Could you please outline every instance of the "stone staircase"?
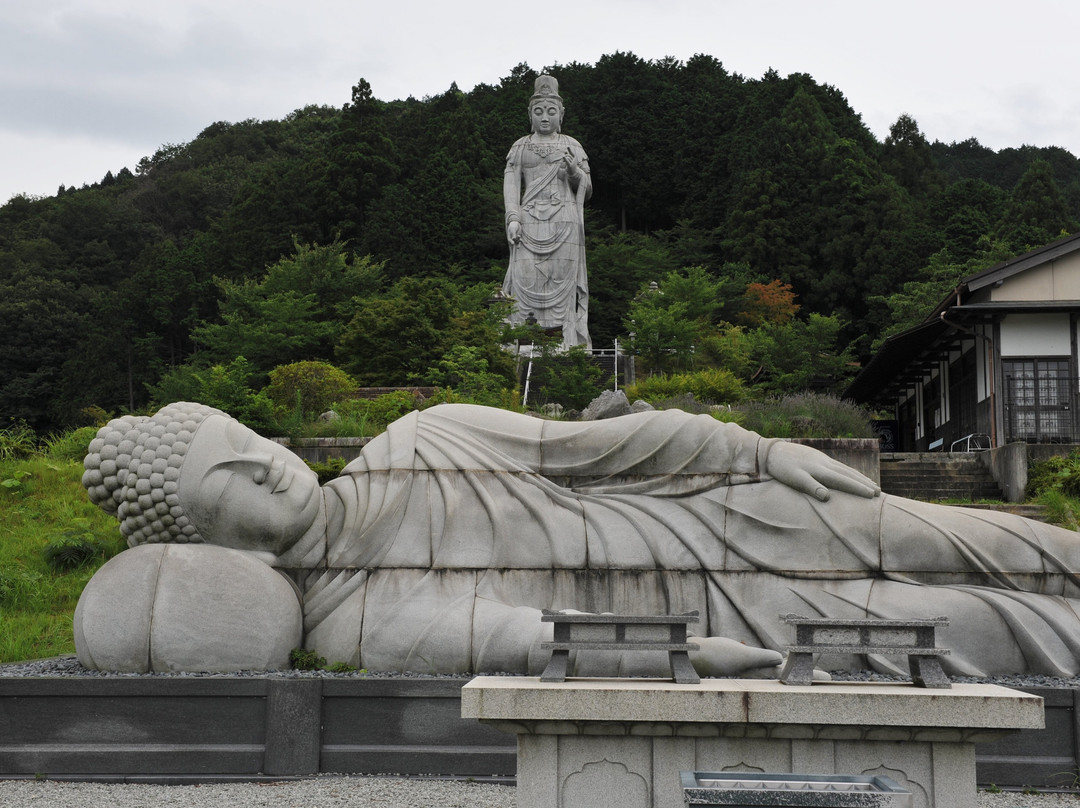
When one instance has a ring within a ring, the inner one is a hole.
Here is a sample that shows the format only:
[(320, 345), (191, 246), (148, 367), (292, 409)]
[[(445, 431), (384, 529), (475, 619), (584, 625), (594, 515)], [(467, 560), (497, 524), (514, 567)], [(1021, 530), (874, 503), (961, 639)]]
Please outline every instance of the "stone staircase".
[(973, 453), (882, 453), (880, 457), (880, 476), (882, 490), (888, 493), (921, 500), (959, 500), (1002, 499), (1002, 490), (977, 454)]
[(980, 502), (976, 500), (1002, 500), (1003, 492), (977, 453), (936, 453), (881, 453), (880, 458), (880, 485), (885, 493), (926, 501), (948, 500), (950, 504), (969, 508), (1002, 511), (1037, 520), (1044, 520), (1044, 509), (1040, 505), (999, 502)]

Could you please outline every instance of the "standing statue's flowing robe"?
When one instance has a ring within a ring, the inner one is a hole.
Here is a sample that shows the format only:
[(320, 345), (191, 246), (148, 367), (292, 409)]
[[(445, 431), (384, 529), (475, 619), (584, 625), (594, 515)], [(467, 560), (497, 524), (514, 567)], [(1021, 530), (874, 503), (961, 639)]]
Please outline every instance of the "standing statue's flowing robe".
[[(504, 177), (504, 199), (508, 220), (513, 216), (521, 223), (520, 240), (511, 246), (510, 260), (502, 290), (517, 301), (510, 322), (523, 323), (531, 312), (540, 327), (547, 329), (562, 328), (563, 345), (592, 347), (588, 330), (588, 288), (585, 255), (582, 205), (591, 191), (588, 159), (580, 144), (573, 138), (560, 134), (555, 141), (536, 140), (530, 135), (516, 141), (508, 153)], [(575, 180), (571, 180), (564, 166), (563, 156), (570, 152), (580, 172)]]
[[(701, 611), (699, 631), (781, 651), (794, 637), (779, 615), (888, 618), (948, 616), (952, 624), (939, 632), (939, 643), (953, 652), (942, 660), (947, 672), (977, 675), (1003, 672), (1080, 673), (1080, 579), (1080, 535), (1006, 514), (932, 505), (886, 495), (865, 498), (834, 491), (824, 503), (768, 478), (761, 460), (770, 441), (734, 425), (673, 410), (584, 423), (554, 422), (471, 405), (445, 405), (407, 415), (370, 443), (326, 489), (329, 527), (325, 545), (297, 548), (297, 554), (324, 560), (304, 575), (306, 644), (327, 657), (381, 670), (529, 672), (543, 666), (541, 608), (650, 614)], [(873, 666), (892, 671), (900, 658), (871, 659)]]

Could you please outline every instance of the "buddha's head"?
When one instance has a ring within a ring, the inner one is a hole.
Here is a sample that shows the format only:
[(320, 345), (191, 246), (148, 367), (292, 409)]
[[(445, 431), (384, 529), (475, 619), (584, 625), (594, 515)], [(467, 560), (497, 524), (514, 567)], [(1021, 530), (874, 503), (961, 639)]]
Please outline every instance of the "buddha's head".
[(123, 417), (109, 422), (90, 444), (82, 480), (93, 502), (117, 517), (130, 546), (161, 542), (205, 542), (232, 548), (281, 555), (313, 526), (323, 505), (317, 475), (292, 451), (259, 435), (219, 410), (196, 403), (181, 402), (169, 405), (150, 417)]
[(558, 91), (558, 82), (554, 77), (547, 75), (542, 75), (535, 80), (534, 91), (529, 103), (530, 124), (533, 132), (541, 135), (556, 134), (561, 131), (561, 126), (565, 111), (563, 103)]

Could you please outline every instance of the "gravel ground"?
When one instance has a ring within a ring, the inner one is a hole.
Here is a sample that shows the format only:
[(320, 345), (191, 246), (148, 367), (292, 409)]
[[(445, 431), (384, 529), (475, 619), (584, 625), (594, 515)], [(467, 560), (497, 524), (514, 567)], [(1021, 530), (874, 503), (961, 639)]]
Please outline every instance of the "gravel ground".
[[(168, 805), (189, 808), (294, 808), (332, 808), (339, 805), (354, 808), (505, 808), (516, 808), (516, 792), (513, 786), (455, 781), (325, 776), (311, 779), (271, 783), (238, 783), (172, 786), (137, 784), (111, 784), (44, 781), (0, 781), (0, 804), (6, 808), (42, 808), (56, 806), (67, 808), (163, 808)], [(1053, 808), (1080, 805), (1080, 795), (1073, 793), (1024, 794), (1017, 792), (990, 793), (980, 790), (977, 800), (977, 808)]]
[(6, 808), (147, 808), (174, 806), (182, 808), (252, 808), (265, 806), (273, 808), (332, 808), (337, 806), (391, 808), (516, 808), (515, 790), (512, 786), (454, 781), (402, 779), (369, 777), (328, 777), (283, 782), (188, 785), (111, 784), (44, 781), (0, 781), (0, 804)]
[[(0, 663), (0, 676), (32, 677), (37, 676), (95, 678), (158, 678), (165, 677), (182, 678), (219, 677), (224, 674), (184, 672), (131, 673), (91, 670), (84, 668), (73, 654), (60, 657), (13, 663)], [(289, 669), (273, 671), (241, 671), (224, 675), (236, 677), (307, 678), (444, 678), (470, 680), (473, 674), (419, 674), (395, 672), (358, 671), (335, 673), (323, 670), (310, 671)], [(951, 681), (959, 683), (994, 684), (1013, 687), (1080, 688), (1080, 677), (1064, 678), (1041, 675), (999, 675), (986, 677), (950, 676)], [(910, 677), (868, 671), (831, 671), (830, 676), (835, 680), (881, 682), (899, 682), (910, 681)], [(488, 673), (487, 675), (513, 675), (509, 674)]]
[(40, 677), (113, 678), (198, 678), (227, 676), (238, 678), (266, 677), (273, 678), (398, 678), (402, 679), (425, 678), (447, 678), (469, 680), (474, 676), (466, 674), (416, 674), (412, 673), (355, 671), (336, 673), (324, 670), (304, 670), (288, 669), (267, 671), (263, 670), (251, 670), (234, 672), (225, 674), (204, 672), (157, 672), (141, 673), (93, 670), (84, 668), (73, 654), (63, 656), (29, 661), (0, 664), (0, 677)]
[(1080, 794), (1074, 793), (1060, 793), (1026, 794), (1015, 792), (990, 793), (983, 791), (979, 791), (977, 799), (977, 808), (1053, 808), (1057, 806), (1076, 806), (1080, 798)]

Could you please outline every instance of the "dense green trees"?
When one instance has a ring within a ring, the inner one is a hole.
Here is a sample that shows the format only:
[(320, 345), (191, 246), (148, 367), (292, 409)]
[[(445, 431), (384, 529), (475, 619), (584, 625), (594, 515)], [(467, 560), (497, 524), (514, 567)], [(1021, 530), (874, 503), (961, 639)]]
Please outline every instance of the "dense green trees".
[[(190, 143), (165, 145), (131, 171), (110, 173), (94, 187), (66, 188), (49, 198), (16, 197), (0, 207), (0, 419), (23, 418), (41, 430), (79, 422), (83, 408), (136, 409), (168, 391), (215, 389), (223, 398), (260, 389), (275, 366), (302, 361), (332, 362), (365, 384), (406, 384), (439, 379), (485, 391), (515, 384), (496, 309), (487, 304), (506, 267), (501, 188), (504, 155), (515, 138), (527, 132), (526, 105), (537, 70), (521, 64), (497, 82), (426, 98), (384, 101), (360, 78), (342, 108), (307, 106), (278, 121), (213, 122)], [(772, 392), (803, 385), (835, 385), (881, 336), (909, 325), (963, 274), (1077, 229), (1080, 216), (1080, 162), (1063, 149), (1022, 146), (995, 152), (974, 141), (931, 143), (909, 115), (900, 115), (883, 142), (875, 140), (840, 91), (801, 74), (750, 79), (730, 72), (714, 57), (648, 60), (619, 51), (596, 62), (544, 68), (559, 77), (567, 108), (564, 130), (581, 141), (590, 155), (595, 194), (586, 212), (593, 340), (600, 347), (635, 332), (635, 347), (658, 370), (722, 368), (743, 384)], [(654, 281), (662, 294), (643, 293)]]
[(226, 361), (235, 356), (245, 356), (265, 373), (275, 366), (308, 359), (331, 358), (343, 323), (356, 299), (376, 291), (382, 283), (382, 266), (371, 262), (370, 257), (349, 261), (341, 241), (325, 246), (295, 245), (296, 252), (272, 265), (261, 278), (238, 281), (219, 279), (219, 318), (196, 326), (193, 333), (208, 361)]
[(853, 350), (842, 334), (845, 324), (841, 318), (811, 312), (805, 320), (795, 317), (799, 310), (790, 286), (779, 281), (746, 283), (742, 267), (728, 266), (723, 277), (712, 278), (702, 266), (669, 273), (660, 283), (643, 288), (631, 304), (625, 325), (630, 337), (627, 350), (641, 359), (641, 371), (653, 374), (689, 373), (721, 369), (739, 382), (740, 388), (768, 395), (808, 389), (830, 389), (837, 393), (852, 372)]

